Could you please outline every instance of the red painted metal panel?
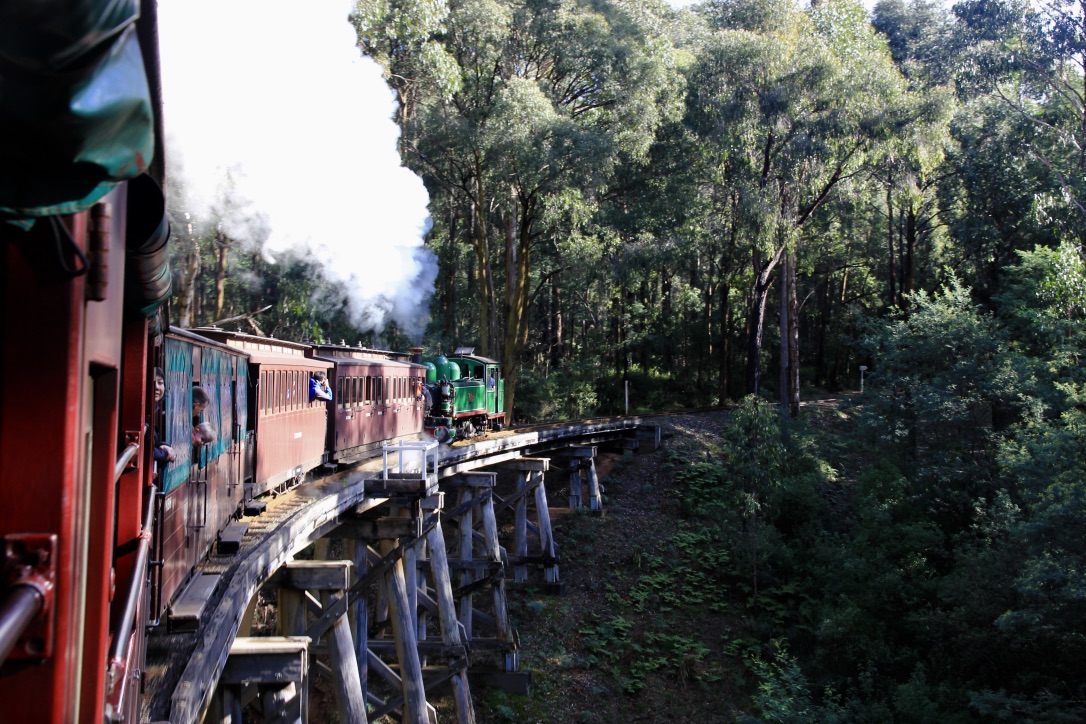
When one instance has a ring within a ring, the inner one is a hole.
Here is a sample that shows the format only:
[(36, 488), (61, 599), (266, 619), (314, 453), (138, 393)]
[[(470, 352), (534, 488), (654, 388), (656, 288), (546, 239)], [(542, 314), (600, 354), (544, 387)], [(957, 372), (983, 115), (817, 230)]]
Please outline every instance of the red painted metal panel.
[(255, 364), (250, 372), (263, 388), (260, 392), (255, 437), (256, 441), (257, 469), (253, 488), (254, 494), (259, 494), (320, 464), (324, 455), (328, 416), (327, 404), (319, 401), (309, 402), (308, 397), (308, 382), (313, 363), (319, 369), (327, 369), (329, 365), (302, 358), (304, 365), (296, 364), (296, 359), (291, 359), (289, 364)]
[[(64, 279), (55, 267), (42, 269), (28, 261), (21, 246), (5, 237), (0, 245), (4, 283), (0, 296), (0, 336), (7, 341), (0, 351), (0, 501), (0, 535), (32, 532), (59, 536), (54, 597), (54, 655), (39, 665), (7, 671), (0, 678), (0, 694), (6, 720), (23, 722), (72, 720), (76, 705), (65, 677), (80, 666), (81, 653), (74, 626), (82, 612), (82, 595), (76, 584), (75, 521), (78, 513), (75, 480), (82, 480), (83, 450), (79, 433), (84, 376), (82, 370), (83, 279)], [(15, 340), (35, 340), (34, 360), (28, 363), (25, 346)], [(80, 218), (73, 227), (76, 244), (86, 246)]]
[(84, 366), (93, 386), (93, 410), (89, 413), (93, 425), (91, 487), (87, 496), (87, 587), (84, 620), (83, 665), (79, 720), (88, 724), (100, 722), (104, 708), (105, 678), (108, 657), (110, 610), (114, 584), (113, 566), (116, 501), (115, 465), (119, 452), (126, 444), (118, 432), (121, 378), (124, 284), (126, 187), (122, 186), (105, 197), (106, 205), (97, 207), (91, 214), (92, 234), (100, 251), (99, 262), (108, 259), (103, 270), (98, 272), (100, 292), (104, 292), (105, 299), (86, 303)]
[(163, 540), (163, 562), (161, 595), (164, 607), (169, 605), (176, 597), (185, 581), (191, 572), (195, 561), (192, 555), (192, 537), (186, 517), (191, 514), (192, 483), (185, 483), (167, 494), (164, 503), (160, 534)]
[(423, 429), (423, 402), (416, 400), (412, 379), (425, 373), (421, 367), (390, 360), (368, 361), (364, 364), (337, 359), (335, 390), (338, 396), (333, 403), (335, 420), (334, 455), (336, 459), (349, 460), (369, 450), (378, 449), (385, 440), (418, 435)]

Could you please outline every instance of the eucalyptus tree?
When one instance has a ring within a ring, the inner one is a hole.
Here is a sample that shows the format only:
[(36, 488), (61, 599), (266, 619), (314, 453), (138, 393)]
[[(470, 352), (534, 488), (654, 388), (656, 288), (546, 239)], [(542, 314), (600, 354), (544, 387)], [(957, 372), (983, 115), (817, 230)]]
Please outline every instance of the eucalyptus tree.
[[(1086, 237), (1086, 125), (1086, 0), (964, 0), (953, 7), (959, 20), (959, 44), (963, 48), (961, 82), (965, 88), (992, 93), (1033, 127), (1034, 134), (1025, 147), (1058, 182), (1066, 211), (1053, 208), (1053, 223), (1059, 223), (1081, 244)], [(1073, 221), (1065, 220), (1070, 214), (1076, 217)]]
[(883, 147), (874, 173), (884, 190), (885, 268), (886, 299), (890, 306), (905, 307), (909, 294), (915, 291), (919, 257), (932, 251), (942, 226), (937, 191), (948, 169), (944, 162), (946, 153), (953, 143), (948, 129), (956, 105), (951, 87), (954, 52), (952, 39), (952, 16), (948, 10), (929, 0), (881, 0), (874, 6), (872, 26), (886, 38), (895, 63), (907, 80), (916, 100), (917, 119), (901, 137)]
[(706, 14), (719, 30), (700, 55), (687, 118), (703, 143), (714, 150), (717, 161), (715, 171), (724, 183), (736, 190), (739, 233), (749, 251), (753, 275), (747, 359), (747, 390), (753, 393), (760, 387), (764, 319), (771, 285), (779, 280), (781, 335), (781, 401), (793, 416), (798, 414), (799, 392), (798, 306), (796, 288), (797, 257), (805, 226), (830, 199), (838, 185), (862, 171), (874, 146), (900, 135), (910, 120), (906, 84), (892, 61), (885, 42), (874, 33), (860, 4), (849, 0), (825, 0), (806, 10), (790, 0), (717, 0), (706, 5)]
[[(475, 249), (480, 307), (479, 341), (482, 353), (490, 355), (497, 339), (498, 283), (504, 280), (502, 354), (506, 378), (506, 407), (512, 411), (520, 354), (527, 341), (533, 275), (532, 254), (534, 247), (571, 231), (560, 222), (568, 216), (553, 212), (572, 196), (587, 204), (607, 185), (618, 162), (643, 158), (659, 124), (678, 110), (678, 86), (669, 39), (658, 31), (662, 6), (650, 0), (467, 0), (452, 4), (445, 36), (447, 53), (457, 60), (460, 76), (459, 88), (447, 97), (433, 97), (418, 109), (416, 158), (435, 187), (464, 199), (470, 212), (471, 241)], [(500, 249), (504, 264), (496, 266), (492, 246)]]
[(458, 89), (460, 78), (455, 60), (448, 54), (441, 40), (448, 12), (447, 0), (358, 0), (351, 18), (358, 33), (360, 49), (384, 68), (389, 84), (397, 94), (397, 121), (402, 129), (407, 129), (419, 103), (431, 94), (446, 95)]

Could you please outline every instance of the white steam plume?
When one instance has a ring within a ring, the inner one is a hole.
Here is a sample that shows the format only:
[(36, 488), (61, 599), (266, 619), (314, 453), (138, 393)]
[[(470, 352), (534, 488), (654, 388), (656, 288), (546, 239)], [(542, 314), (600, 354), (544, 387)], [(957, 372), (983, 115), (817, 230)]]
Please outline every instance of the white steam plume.
[(321, 262), (324, 278), (347, 288), (353, 322), (361, 328), (380, 329), (391, 319), (411, 334), (421, 335), (436, 274), (434, 256), (422, 243), (430, 224), (427, 194), (420, 178), (402, 166), (397, 150), (398, 128), (392, 119), (396, 102), (376, 63), (361, 56), (348, 16), (353, 3), (343, 0), (159, 0), (160, 43), (170, 183), (181, 184), (193, 217), (208, 218), (212, 203), (224, 211), (223, 228), (232, 238), (260, 242), (271, 257), (290, 248), (302, 248)]

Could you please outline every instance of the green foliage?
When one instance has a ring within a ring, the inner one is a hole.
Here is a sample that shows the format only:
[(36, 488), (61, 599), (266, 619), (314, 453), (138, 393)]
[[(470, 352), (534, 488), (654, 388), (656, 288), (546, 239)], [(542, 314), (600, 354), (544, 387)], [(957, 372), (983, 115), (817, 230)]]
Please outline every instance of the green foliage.
[(531, 370), (525, 370), (520, 380), (518, 398), (518, 418), (527, 422), (561, 419), (578, 419), (592, 416), (597, 413), (599, 399), (595, 389), (596, 370), (590, 365), (570, 363), (543, 376)]
[(742, 720), (747, 722), (762, 721), (779, 722), (783, 724), (799, 724), (803, 722), (840, 722), (848, 720), (843, 709), (836, 701), (832, 691), (828, 692), (825, 702), (820, 705), (813, 700), (809, 682), (800, 669), (797, 660), (779, 646), (774, 652), (772, 659), (767, 661), (757, 657), (751, 658), (750, 665), (758, 681), (758, 691), (753, 700), (760, 717), (756, 719), (748, 717)]

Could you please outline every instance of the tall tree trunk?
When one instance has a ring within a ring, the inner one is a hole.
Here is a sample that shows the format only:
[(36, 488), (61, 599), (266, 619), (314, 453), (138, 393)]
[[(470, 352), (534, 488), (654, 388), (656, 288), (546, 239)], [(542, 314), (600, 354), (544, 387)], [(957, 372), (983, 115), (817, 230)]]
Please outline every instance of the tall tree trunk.
[(915, 268), (915, 252), (918, 235), (918, 217), (915, 205), (911, 204), (908, 208), (906, 213), (904, 233), (902, 241), (903, 247), (901, 263), (901, 279), (900, 290), (902, 307), (907, 305), (906, 296), (913, 291)]
[(796, 260), (794, 254), (786, 253), (783, 258), (780, 276), (780, 393), (782, 411), (787, 410), (790, 417), (795, 418), (799, 417), (799, 362), (798, 307), (796, 289)]
[(551, 367), (557, 369), (564, 357), (564, 323), (562, 307), (562, 295), (560, 285), (552, 280), (551, 289), (552, 342), (550, 350)]
[(889, 306), (898, 306), (898, 299), (895, 287), (895, 255), (894, 232), (894, 210), (892, 200), (892, 187), (892, 172), (888, 174), (886, 193), (887, 226), (888, 260), (888, 278)]
[(674, 350), (672, 343), (674, 337), (672, 279), (670, 271), (666, 268), (661, 271), (661, 300), (662, 318), (668, 325), (669, 334), (665, 335), (665, 339), (663, 359), (665, 369), (673, 370)]
[(219, 229), (216, 233), (216, 293), (215, 308), (213, 319), (218, 320), (222, 318), (225, 299), (225, 280), (227, 275), (228, 253), (230, 239)]
[[(639, 348), (639, 363), (642, 373), (647, 372), (650, 366), (651, 348), (650, 322), (647, 316), (642, 318), (640, 326), (642, 339)], [(643, 309), (647, 310), (651, 308), (649, 301), (649, 286), (648, 281), (649, 269), (643, 269), (643, 273), (639, 290), (639, 300)]]
[(708, 272), (705, 287), (704, 312), (703, 326), (706, 337), (706, 342), (704, 354), (699, 355), (698, 371), (699, 383), (699, 391), (705, 389), (701, 371), (707, 366), (711, 367), (713, 356), (713, 328), (714, 314), (713, 305), (715, 297), (715, 290), (714, 286), (716, 271), (716, 245), (714, 244), (710, 251)]
[(178, 283), (175, 292), (177, 301), (178, 325), (183, 328), (192, 328), (196, 315), (196, 286), (200, 268), (200, 250), (199, 239), (191, 234), (179, 237), (190, 241), (191, 245), (182, 256), (177, 278)]
[(511, 213), (515, 223), (509, 227), (507, 237), (506, 264), (509, 277), (506, 281), (508, 306), (502, 355), (505, 382), (504, 399), (506, 418), (511, 425), (514, 420), (513, 413), (521, 352), (527, 344), (530, 297), (529, 283), (531, 230), (534, 222), (534, 204), (531, 199), (522, 198)]
[(493, 278), (491, 274), (486, 220), (487, 212), (487, 202), (482, 179), (477, 177), (475, 183), (472, 204), (472, 239), (476, 254), (480, 318), (478, 331), (479, 337), (480, 355), (491, 356), (491, 346), (492, 314), (494, 294)]
[(460, 230), (459, 223), (460, 215), (457, 211), (457, 203), (449, 203), (448, 208), (447, 233), (447, 243), (444, 250), (442, 281), (443, 288), (442, 301), (442, 321), (443, 337), (448, 340), (457, 340), (457, 287), (456, 282), (458, 271), (457, 237)]
[(747, 366), (746, 375), (746, 394), (758, 394), (760, 390), (761, 370), (761, 356), (763, 344), (765, 311), (767, 307), (768, 296), (773, 280), (772, 273), (784, 254), (785, 248), (783, 244), (771, 259), (767, 260), (758, 249), (753, 250), (752, 259), (754, 276), (748, 333)]
[(830, 378), (826, 360), (826, 340), (832, 314), (832, 306), (834, 282), (834, 275), (829, 273), (818, 291), (818, 308), (819, 314), (815, 346), (815, 359), (816, 379), (819, 384), (834, 387), (835, 381)]
[(720, 316), (721, 320), (720, 331), (720, 344), (718, 345), (719, 361), (718, 385), (719, 399), (721, 404), (730, 397), (731, 389), (731, 353), (732, 311), (730, 303), (730, 287), (726, 284), (721, 284), (721, 297)]

